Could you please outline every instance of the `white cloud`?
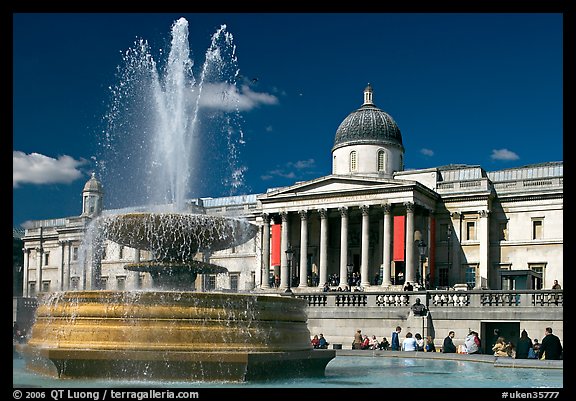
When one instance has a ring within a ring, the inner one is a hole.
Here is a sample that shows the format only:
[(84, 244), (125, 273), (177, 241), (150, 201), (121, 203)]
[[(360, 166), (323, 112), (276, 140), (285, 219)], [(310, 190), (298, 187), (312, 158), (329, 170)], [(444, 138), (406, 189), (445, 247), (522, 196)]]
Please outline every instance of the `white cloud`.
[(249, 86), (245, 85), (239, 91), (236, 86), (225, 83), (219, 83), (215, 84), (203, 84), (200, 105), (203, 107), (227, 111), (232, 111), (236, 110), (243, 111), (248, 111), (263, 105), (272, 105), (278, 103), (278, 98), (271, 94), (253, 91)]
[(310, 174), (316, 166), (315, 165), (315, 159), (308, 159), (306, 160), (301, 160), (294, 162), (288, 162), (283, 166), (271, 171), (266, 174), (261, 176), (261, 180), (267, 181), (273, 179), (274, 177), (278, 177), (290, 179), (300, 178), (304, 175)]
[(434, 151), (430, 149), (424, 148), (423, 147), (420, 151), (420, 153), (426, 156), (430, 156), (430, 157), (434, 155)]
[(491, 159), (494, 160), (518, 160), (519, 156), (514, 152), (507, 149), (493, 149), (492, 152)]
[(315, 160), (313, 159), (310, 159), (306, 160), (302, 160), (295, 162), (291, 162), (287, 163), (287, 166), (296, 168), (298, 170), (313, 168), (315, 167)]
[(77, 160), (68, 155), (60, 156), (56, 159), (37, 153), (26, 154), (20, 151), (13, 151), (13, 188), (17, 188), (21, 184), (35, 184), (39, 185), (50, 184), (69, 184), (83, 176), (82, 172), (77, 168), (88, 163), (85, 159)]

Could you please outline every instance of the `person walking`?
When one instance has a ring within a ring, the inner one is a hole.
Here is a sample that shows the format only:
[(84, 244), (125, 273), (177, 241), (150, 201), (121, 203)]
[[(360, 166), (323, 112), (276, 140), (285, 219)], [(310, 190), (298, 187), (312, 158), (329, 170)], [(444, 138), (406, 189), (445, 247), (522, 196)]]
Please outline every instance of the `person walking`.
[(545, 335), (540, 345), (539, 351), (540, 359), (551, 360), (557, 360), (562, 359), (563, 348), (561, 344), (560, 340), (557, 336), (553, 334), (553, 331), (551, 327), (547, 327), (545, 330)]
[(400, 346), (399, 335), (401, 331), (401, 327), (399, 326), (397, 326), (394, 332), (392, 332), (391, 346), (391, 350), (394, 351), (398, 351), (400, 350)]
[(450, 331), (447, 337), (444, 339), (443, 343), (442, 352), (445, 353), (456, 353), (456, 347), (453, 342), (453, 339), (455, 335), (455, 331)]

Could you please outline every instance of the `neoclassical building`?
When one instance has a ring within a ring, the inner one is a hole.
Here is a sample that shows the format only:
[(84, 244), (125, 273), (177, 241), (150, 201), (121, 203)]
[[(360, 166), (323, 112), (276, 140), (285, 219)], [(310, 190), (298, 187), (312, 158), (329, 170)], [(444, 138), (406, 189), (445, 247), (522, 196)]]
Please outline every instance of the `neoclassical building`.
[[(243, 245), (209, 255), (210, 262), (228, 268), (227, 274), (199, 275), (194, 289), (204, 291), (283, 291), (290, 286), (294, 292), (321, 291), (325, 283), (344, 289), (355, 276), (354, 286), (365, 291), (399, 290), (406, 282), (434, 289), (527, 289), (550, 288), (554, 280), (563, 281), (563, 162), (550, 162), (489, 172), (480, 166), (455, 164), (416, 170), (404, 170), (404, 150), (401, 131), (391, 116), (374, 105), (372, 88), (369, 84), (364, 91), (363, 104), (344, 119), (336, 131), (332, 155), (332, 174), (259, 194), (188, 200), (191, 210), (209, 214), (243, 217), (260, 227), (258, 236)], [(101, 262), (95, 267), (82, 244), (91, 221), (100, 214), (122, 212), (104, 209), (104, 189), (93, 174), (82, 192), (82, 212), (80, 216), (31, 222), (24, 235), (24, 296), (34, 296), (35, 292), (90, 288), (124, 289), (150, 287), (151, 281), (147, 274), (124, 270), (124, 264), (149, 258), (146, 252), (107, 242)]]

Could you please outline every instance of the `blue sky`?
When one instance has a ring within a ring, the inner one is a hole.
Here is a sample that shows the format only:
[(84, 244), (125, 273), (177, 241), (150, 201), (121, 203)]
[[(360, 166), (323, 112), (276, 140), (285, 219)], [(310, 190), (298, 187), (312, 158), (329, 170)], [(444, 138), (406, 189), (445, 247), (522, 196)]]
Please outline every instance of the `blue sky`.
[[(269, 189), (319, 177), (331, 173), (331, 153), (335, 132), (344, 118), (363, 103), (363, 90), (369, 82), (374, 88), (374, 103), (393, 117), (403, 134), (406, 169), (428, 168), (452, 163), (479, 164), (489, 171), (535, 163), (563, 160), (563, 58), (562, 15), (549, 13), (423, 14), (412, 13), (272, 14), (129, 14), (40, 14), (22, 13), (13, 17), (13, 225), (27, 221), (80, 215), (82, 187), (103, 156), (100, 144), (104, 118), (111, 102), (110, 88), (118, 83), (117, 67), (122, 65), (122, 55), (139, 37), (148, 41), (152, 50), (167, 52), (171, 26), (180, 16), (188, 19), (190, 47), (195, 64), (200, 66), (213, 33), (223, 24), (233, 36), (243, 88), (239, 93), (244, 141), (237, 160), (244, 170), (242, 193), (262, 193)], [(226, 196), (227, 190), (216, 184), (200, 196)], [(116, 207), (108, 193), (104, 207)], [(105, 188), (113, 188), (112, 183), (103, 182)]]

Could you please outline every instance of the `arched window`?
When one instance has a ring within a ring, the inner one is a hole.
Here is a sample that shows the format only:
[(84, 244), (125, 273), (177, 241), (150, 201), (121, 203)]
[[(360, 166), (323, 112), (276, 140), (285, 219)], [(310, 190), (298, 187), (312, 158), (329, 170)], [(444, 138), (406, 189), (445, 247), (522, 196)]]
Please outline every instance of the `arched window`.
[(350, 154), (350, 171), (353, 172), (353, 171), (357, 171), (357, 153), (356, 151), (352, 151)]
[(333, 172), (336, 172), (336, 156), (334, 156), (333, 159), (333, 169), (332, 167)]
[(385, 154), (384, 150), (380, 150), (378, 151), (378, 155), (377, 164), (378, 172), (384, 172), (386, 163), (385, 162)]

